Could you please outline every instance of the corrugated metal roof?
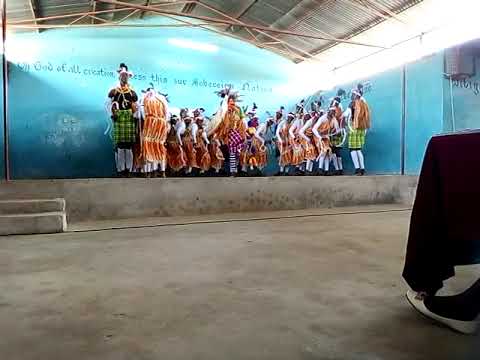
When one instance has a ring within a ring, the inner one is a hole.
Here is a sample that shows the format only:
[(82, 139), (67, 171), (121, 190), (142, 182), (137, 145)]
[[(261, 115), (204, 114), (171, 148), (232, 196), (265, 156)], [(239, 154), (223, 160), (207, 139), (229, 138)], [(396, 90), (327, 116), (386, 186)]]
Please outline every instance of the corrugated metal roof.
[[(257, 26), (262, 26), (272, 29), (294, 32), (294, 35), (273, 33), (261, 34), (254, 30), (247, 31), (243, 26), (215, 26), (214, 29), (250, 42), (253, 40), (252, 33), (256, 36), (257, 45), (276, 52), (297, 62), (317, 54), (338, 43), (331, 38), (347, 40), (398, 13), (421, 2), (422, 0), (224, 0), (200, 0), (189, 4), (184, 2), (176, 4), (177, 0), (123, 0), (124, 3), (144, 5), (155, 5), (172, 3), (162, 8), (183, 13), (187, 16), (205, 16), (226, 19), (217, 12), (202, 6), (201, 2), (224, 13), (234, 20)], [(20, 21), (28, 21), (34, 25), (39, 18), (61, 16), (70, 14), (117, 9), (121, 6), (85, 0), (7, 0), (7, 22), (11, 24)], [(80, 19), (72, 17), (37, 21), (44, 26), (60, 25), (69, 23), (94, 25), (105, 21), (118, 21), (133, 12), (131, 11), (104, 12), (96, 14), (97, 20), (87, 16)], [(147, 13), (138, 10), (129, 17), (130, 21), (143, 16), (162, 16), (154, 13)], [(325, 39), (297, 36), (307, 35)]]

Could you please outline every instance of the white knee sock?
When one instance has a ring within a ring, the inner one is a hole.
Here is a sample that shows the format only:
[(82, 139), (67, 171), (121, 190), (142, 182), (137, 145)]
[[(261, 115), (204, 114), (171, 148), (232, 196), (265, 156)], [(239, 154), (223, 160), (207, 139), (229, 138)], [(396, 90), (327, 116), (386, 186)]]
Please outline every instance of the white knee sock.
[(336, 171), (340, 170), (339, 169), (338, 160), (337, 162), (337, 157), (334, 153), (333, 155), (332, 153), (331, 158)]
[(360, 168), (359, 161), (357, 154), (357, 152), (356, 150), (352, 150), (351, 152), (351, 156), (355, 169), (359, 169)]
[(357, 150), (357, 154), (359, 162), (359, 165), (361, 169), (365, 169), (364, 160), (364, 156), (361, 150)]
[(165, 172), (166, 168), (166, 161), (162, 161), (160, 164), (160, 168), (162, 172)]
[(327, 155), (325, 158), (324, 165), (324, 169), (327, 173), (329, 171), (330, 159), (331, 159), (330, 155)]
[(247, 172), (247, 165), (242, 165), (242, 170), (243, 172)]
[(285, 170), (285, 167), (284, 166), (280, 166), (280, 171), (282, 174)]
[(125, 149), (117, 149), (115, 158), (116, 158), (117, 171), (120, 172), (124, 171), (125, 169)]
[(130, 149), (125, 149), (125, 164), (126, 170), (132, 171), (133, 167), (133, 151)]
[(313, 168), (313, 161), (309, 160), (308, 159), (306, 167), (307, 171), (312, 172)]
[(339, 168), (339, 170), (343, 170), (343, 165), (342, 158), (338, 156), (337, 155), (337, 160)]
[(321, 155), (319, 159), (319, 163), (318, 166), (319, 170), (322, 170), (324, 166), (325, 159), (325, 155)]

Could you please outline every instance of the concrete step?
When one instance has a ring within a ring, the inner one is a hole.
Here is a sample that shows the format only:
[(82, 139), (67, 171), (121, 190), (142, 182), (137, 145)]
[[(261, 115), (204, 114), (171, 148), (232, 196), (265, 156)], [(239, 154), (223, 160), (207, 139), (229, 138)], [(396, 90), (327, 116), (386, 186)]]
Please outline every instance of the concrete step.
[(65, 212), (65, 200), (60, 198), (54, 199), (45, 199), (25, 200), (21, 199), (4, 200), (0, 200), (0, 215), (28, 214), (33, 214), (55, 212)]
[(65, 212), (59, 211), (61, 212), (47, 212), (32, 214), (18, 214), (0, 215), (0, 235), (13, 235), (36, 234), (57, 233), (65, 231), (67, 224)]

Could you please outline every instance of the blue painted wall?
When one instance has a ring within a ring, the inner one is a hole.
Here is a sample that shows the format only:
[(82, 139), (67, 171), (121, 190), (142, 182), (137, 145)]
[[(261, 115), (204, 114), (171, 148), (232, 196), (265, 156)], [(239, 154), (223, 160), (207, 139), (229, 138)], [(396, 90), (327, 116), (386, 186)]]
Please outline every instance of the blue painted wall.
[[(209, 114), (215, 111), (219, 101), (214, 92), (226, 84), (231, 84), (242, 93), (245, 106), (257, 101), (262, 115), (266, 111), (274, 111), (282, 104), (289, 106), (298, 100), (280, 91), (295, 73), (294, 64), (278, 56), (239, 41), (201, 30), (188, 28), (149, 29), (111, 29), (47, 31), (40, 34), (15, 35), (15, 50), (10, 59), (9, 87), (10, 149), (12, 178), (65, 178), (110, 176), (114, 173), (113, 146), (107, 131), (109, 121), (103, 106), (109, 88), (116, 84), (116, 70), (120, 62), (126, 62), (137, 76), (131, 81), (138, 93), (152, 81), (159, 90), (168, 93), (173, 106), (194, 108), (203, 105)], [(443, 67), (443, 52), (405, 66), (405, 100), (406, 116), (405, 139), (405, 170), (407, 174), (418, 174), (428, 138), (447, 128), (445, 81), (442, 77)], [(341, 86), (321, 95), (327, 99), (333, 96), (339, 87), (349, 91), (358, 81), (366, 84), (366, 97), (372, 112), (372, 128), (368, 133), (365, 151), (367, 169), (370, 173), (385, 174), (401, 174), (402, 99), (403, 69), (398, 68)], [(219, 51), (209, 52), (182, 48), (172, 44), (172, 38), (217, 46)], [(352, 169), (349, 153), (345, 151), (344, 162), (347, 169)], [(466, 124), (474, 123), (473, 116), (465, 117)], [(349, 98), (342, 101), (345, 108), (348, 104)], [(275, 172), (275, 166), (270, 166), (270, 172)]]
[[(476, 75), (464, 80), (453, 80), (451, 85), (449, 79), (444, 79), (444, 131), (450, 131), (454, 130), (453, 117), (455, 118), (455, 130), (480, 129), (480, 118), (479, 114), (480, 104), (480, 74), (478, 71), (480, 68), (480, 56), (466, 55), (464, 60), (475, 62)], [(452, 99), (453, 101), (453, 113), (452, 110)]]
[[(309, 98), (309, 102), (321, 95), (327, 100), (336, 95), (338, 89), (344, 89), (347, 93), (360, 82), (365, 85), (365, 97), (370, 107), (372, 119), (372, 127), (367, 136), (367, 142), (364, 150), (367, 172), (379, 174), (400, 174), (402, 169), (402, 110), (403, 68), (398, 68), (347, 84), (343, 84), (328, 92), (320, 92)], [(426, 145), (431, 136), (442, 131), (443, 119), (443, 82), (442, 78), (443, 62), (443, 53), (438, 53), (405, 66), (405, 166), (405, 174), (417, 174), (420, 169)], [(345, 149), (346, 168), (351, 170), (353, 168), (349, 155)], [(350, 94), (341, 102), (344, 108), (348, 107)]]
[[(13, 178), (98, 177), (109, 176), (114, 173), (113, 149), (111, 140), (105, 132), (109, 124), (104, 105), (108, 90), (117, 83), (116, 71), (120, 62), (125, 62), (136, 75), (132, 83), (138, 93), (152, 82), (163, 92), (168, 93), (172, 106), (193, 108), (203, 106), (211, 115), (216, 109), (220, 99), (213, 93), (227, 84), (231, 84), (243, 94), (243, 105), (250, 105), (254, 101), (258, 102), (260, 112), (276, 110), (280, 104), (289, 102), (288, 96), (277, 94), (275, 88), (288, 82), (288, 77), (294, 64), (283, 58), (245, 43), (202, 30), (187, 28), (127, 29), (112, 29), (48, 31), (39, 34), (15, 35), (15, 50), (10, 58), (9, 99), (11, 166)], [(173, 39), (217, 46), (219, 51), (207, 52), (177, 47)]]
[(405, 170), (406, 174), (418, 174), (429, 139), (434, 135), (443, 132), (443, 78), (442, 74), (443, 70), (443, 52), (441, 52), (410, 64), (406, 68), (406, 122), (405, 145), (406, 150), (405, 159)]
[[(366, 145), (364, 151), (367, 170), (371, 173), (382, 174), (400, 174), (400, 149), (401, 101), (401, 89), (402, 73), (400, 69), (394, 69), (374, 76), (368, 79), (363, 79), (347, 84), (343, 84), (328, 92), (321, 92), (314, 95), (310, 100), (323, 96), (326, 102), (323, 107), (328, 106), (328, 100), (337, 94), (338, 89), (344, 89), (347, 93), (359, 83), (365, 84), (365, 97), (370, 107), (371, 112), (372, 128), (368, 131)], [(346, 170), (353, 170), (353, 165), (349, 154), (345, 145), (344, 162)], [(350, 94), (342, 100), (342, 106), (346, 109), (350, 102)]]

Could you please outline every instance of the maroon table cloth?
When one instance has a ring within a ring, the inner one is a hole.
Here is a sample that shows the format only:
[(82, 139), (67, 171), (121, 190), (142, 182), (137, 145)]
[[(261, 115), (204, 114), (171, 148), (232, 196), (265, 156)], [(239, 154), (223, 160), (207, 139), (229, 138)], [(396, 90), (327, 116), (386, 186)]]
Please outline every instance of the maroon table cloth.
[(412, 213), (403, 277), (414, 291), (435, 292), (443, 286), (443, 281), (455, 275), (454, 266), (480, 263), (480, 132), (466, 132), (433, 137), (429, 142), (423, 163)]

